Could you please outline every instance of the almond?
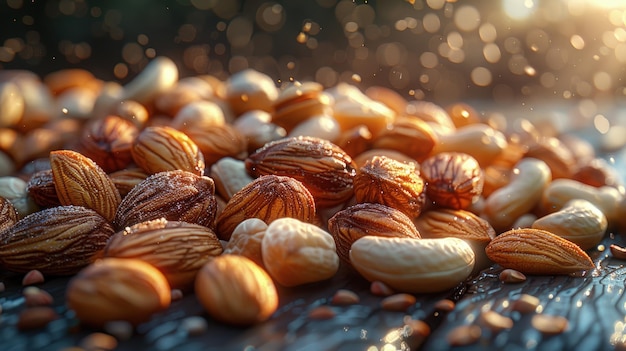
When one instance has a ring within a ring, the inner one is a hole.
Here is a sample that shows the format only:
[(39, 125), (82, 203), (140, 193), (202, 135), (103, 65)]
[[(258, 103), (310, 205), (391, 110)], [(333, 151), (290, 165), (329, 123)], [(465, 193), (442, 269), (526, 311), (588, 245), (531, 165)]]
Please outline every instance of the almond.
[(76, 273), (83, 267), (92, 262), (101, 255), (108, 240), (114, 233), (112, 226), (101, 216), (94, 211), (83, 207), (75, 206), (61, 206), (34, 213), (17, 222), (14, 226), (0, 233), (0, 262), (6, 269), (17, 272), (27, 272), (35, 268), (44, 274), (63, 275), (68, 275)]
[(50, 152), (50, 160), (54, 183), (59, 200), (62, 205), (68, 205), (81, 206), (92, 209), (101, 215), (108, 221), (112, 221), (115, 216), (115, 213), (121, 201), (121, 197), (117, 189), (111, 180), (103, 170), (93, 161), (87, 157), (77, 152), (69, 150), (60, 150)]
[(181, 221), (198, 224), (213, 228), (217, 210), (217, 201), (215, 197), (215, 190), (213, 180), (208, 177), (181, 170), (161, 172), (152, 175), (139, 183), (128, 193), (121, 203), (115, 216), (114, 225), (118, 228), (124, 228), (139, 223), (150, 220), (162, 218), (173, 221)]
[(314, 221), (316, 212), (315, 202), (311, 194), (301, 182), (291, 177), (271, 175), (266, 175), (258, 178), (245, 186), (230, 199), (217, 219), (217, 235), (224, 240), (229, 240), (234, 230), (240, 223), (249, 218), (259, 218), (269, 225), (273, 220), (284, 217), (289, 217), (301, 220), (309, 223)]
[(489, 222), (473, 213), (465, 210), (459, 210), (440, 208), (424, 212), (418, 217), (413, 222), (423, 238), (433, 238), (456, 237), (462, 239), (483, 243), (485, 245), (493, 239), (497, 234)]
[(276, 288), (269, 275), (255, 263), (243, 256), (225, 254), (219, 256), (205, 264), (197, 275), (195, 282), (195, 290), (197, 298), (211, 316), (218, 320), (231, 324), (240, 325), (249, 325), (267, 320), (276, 310), (278, 306), (278, 296)]
[(346, 202), (353, 194), (353, 179), (356, 173), (356, 165), (350, 156), (337, 146), (326, 140), (313, 137), (301, 137), (283, 139), (269, 143), (249, 156), (245, 161), (248, 172), (255, 177), (263, 175), (270, 175), (289, 176), (303, 183), (313, 196), (318, 207), (330, 207)]
[(556, 235), (544, 230), (529, 228), (522, 228), (507, 231), (494, 238), (487, 246), (485, 250), (487, 255), (490, 259), (504, 268), (510, 268), (526, 274), (550, 275), (574, 273), (595, 268), (590, 256), (577, 245)]
[(193, 283), (196, 274), (205, 262), (222, 253), (222, 247), (216, 235), (211, 229), (200, 225), (176, 221), (169, 221), (162, 218), (157, 220), (147, 221), (134, 225), (114, 234), (110, 239), (105, 249), (104, 256), (109, 257), (140, 259), (153, 265), (164, 274), (172, 288), (189, 288)]
[(131, 149), (131, 155), (136, 164), (150, 174), (166, 171), (177, 170), (184, 170), (199, 175), (203, 175), (205, 167), (204, 156), (196, 144), (184, 133), (173, 128), (165, 126), (151, 126), (146, 128), (136, 137)]

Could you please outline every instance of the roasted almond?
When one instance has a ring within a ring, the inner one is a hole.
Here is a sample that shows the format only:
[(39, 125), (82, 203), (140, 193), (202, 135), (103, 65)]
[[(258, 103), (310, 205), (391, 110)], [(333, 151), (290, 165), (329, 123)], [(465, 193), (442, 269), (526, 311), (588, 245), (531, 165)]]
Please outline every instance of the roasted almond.
[(356, 173), (356, 165), (350, 156), (337, 146), (326, 140), (312, 137), (292, 137), (269, 143), (249, 156), (245, 161), (248, 172), (255, 177), (263, 175), (270, 175), (289, 176), (303, 183), (313, 196), (318, 207), (330, 207), (346, 202), (353, 194), (353, 179)]
[(161, 172), (152, 175), (135, 186), (126, 196), (121, 203), (115, 216), (114, 225), (119, 229), (150, 220), (164, 218), (171, 221), (180, 221), (199, 224), (213, 229), (217, 210), (217, 201), (215, 197), (215, 190), (213, 180), (208, 177), (181, 170)]
[(60, 201), (58, 197), (54, 183), (53, 174), (51, 168), (46, 170), (38, 171), (31, 176), (27, 184), (27, 190), (29, 194), (40, 207), (47, 208), (61, 205)]
[(130, 121), (121, 117), (113, 115), (110, 115), (104, 118), (89, 122), (79, 139), (79, 150), (82, 154), (96, 162), (105, 172), (110, 173), (125, 168), (132, 162), (131, 147), (139, 132), (136, 126)]
[(93, 161), (87, 157), (77, 152), (69, 150), (59, 150), (50, 152), (50, 160), (54, 183), (58, 198), (62, 205), (68, 205), (81, 206), (92, 209), (101, 215), (108, 221), (112, 221), (115, 216), (115, 213), (121, 201), (121, 197), (116, 187), (106, 173)]
[(258, 218), (269, 224), (276, 219), (284, 217), (289, 217), (312, 223), (315, 219), (316, 211), (315, 202), (311, 194), (301, 182), (291, 177), (272, 175), (267, 175), (257, 178), (245, 186), (230, 199), (217, 219), (217, 235), (224, 240), (229, 240), (234, 230), (240, 223), (249, 218)]
[(108, 240), (114, 233), (112, 226), (101, 216), (94, 211), (83, 207), (75, 206), (61, 206), (40, 211), (27, 216), (8, 229), (0, 233), (0, 264), (10, 271), (25, 272), (36, 269), (45, 274), (60, 275), (71, 275), (101, 256)]
[(104, 251), (104, 257), (131, 258), (140, 259), (153, 265), (165, 275), (171, 287), (184, 289), (192, 286), (197, 272), (209, 259), (222, 253), (222, 247), (216, 235), (211, 229), (197, 224), (175, 221), (169, 221), (162, 218), (155, 220), (147, 221), (134, 225), (116, 233), (111, 237)]
[(487, 245), (485, 252), (490, 259), (504, 268), (510, 268), (526, 274), (548, 275), (567, 274), (593, 269), (594, 264), (590, 257), (577, 245), (556, 235), (544, 230), (529, 228), (523, 228), (506, 231), (495, 238)]
[(196, 144), (184, 133), (173, 128), (165, 126), (151, 126), (146, 128), (136, 137), (131, 150), (131, 154), (135, 163), (147, 172), (151, 174), (165, 171), (178, 170), (184, 170), (199, 175), (203, 175), (205, 168), (204, 156)]

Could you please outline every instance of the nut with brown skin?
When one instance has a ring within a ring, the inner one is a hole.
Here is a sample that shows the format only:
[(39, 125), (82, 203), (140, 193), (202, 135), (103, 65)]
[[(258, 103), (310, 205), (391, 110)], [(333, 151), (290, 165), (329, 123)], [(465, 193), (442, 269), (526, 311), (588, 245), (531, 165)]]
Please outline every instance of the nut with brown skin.
[(311, 137), (292, 137), (269, 143), (249, 156), (245, 161), (248, 172), (255, 177), (263, 175), (270, 175), (289, 176), (303, 183), (314, 197), (316, 206), (321, 207), (331, 207), (346, 202), (353, 194), (353, 179), (356, 173), (356, 165), (350, 156), (337, 146), (323, 139)]
[(118, 116), (111, 115), (91, 122), (84, 128), (79, 140), (79, 150), (84, 156), (88, 157), (98, 164), (106, 173), (109, 173), (126, 168), (132, 162), (131, 147), (139, 132), (135, 125), (130, 121)]
[(322, 93), (323, 86), (316, 82), (308, 81), (310, 82), (296, 82), (292, 83), (283, 89), (274, 103), (274, 110), (272, 118), (272, 122), (284, 128), (288, 133), (297, 125), (313, 116), (325, 114), (330, 108), (331, 99), (326, 95)]
[(261, 176), (245, 186), (230, 199), (217, 219), (217, 234), (220, 239), (229, 240), (234, 230), (240, 223), (249, 218), (258, 218), (269, 224), (274, 220), (284, 217), (290, 217), (311, 223), (315, 220), (316, 213), (315, 202), (311, 194), (303, 184), (294, 178), (274, 175)]
[(115, 186), (118, 190), (122, 198), (126, 196), (135, 186), (144, 180), (149, 176), (144, 170), (138, 167), (133, 167), (117, 171), (109, 174), (109, 177)]
[(82, 206), (93, 209), (109, 221), (113, 220), (116, 212), (121, 201), (121, 197), (116, 187), (108, 176), (94, 161), (83, 155), (77, 152), (69, 150), (59, 150), (50, 152), (50, 160), (54, 183), (58, 198), (62, 205), (69, 205)]
[(416, 238), (420, 238), (420, 234), (409, 217), (399, 210), (381, 204), (373, 203), (361, 203), (349, 207), (336, 213), (328, 222), (329, 232), (332, 234), (335, 241), (339, 257), (346, 262), (349, 262), (349, 252), (353, 243), (360, 238), (366, 236), (401, 237)]
[(180, 129), (183, 132), (197, 145), (204, 157), (206, 167), (210, 167), (219, 160), (225, 157), (230, 157), (238, 159), (244, 159), (247, 155), (247, 144), (246, 139), (239, 131), (229, 124), (217, 125), (207, 129), (201, 129), (189, 127), (184, 127)]
[(204, 157), (199, 148), (192, 139), (184, 133), (173, 128), (165, 126), (151, 126), (146, 128), (136, 137), (131, 150), (132, 157), (135, 163), (147, 172), (152, 174), (164, 171), (177, 170), (184, 170), (199, 175), (203, 175), (205, 167)]
[(73, 206), (59, 206), (34, 213), (22, 219), (8, 229), (0, 233), (0, 264), (10, 271), (25, 272), (36, 269), (45, 274), (62, 275), (68, 275), (76, 273), (82, 268), (100, 257), (108, 240), (114, 233), (113, 227), (101, 216), (92, 210), (83, 207)]
[(114, 225), (119, 229), (150, 220), (164, 218), (171, 221), (180, 221), (199, 224), (210, 228), (214, 228), (217, 209), (217, 201), (215, 197), (214, 182), (208, 177), (180, 170), (165, 172), (160, 172), (152, 175), (135, 186), (122, 201), (115, 216)]
[(438, 206), (456, 209), (467, 209), (478, 200), (481, 194), (484, 183), (484, 176), (480, 166), (476, 160), (471, 156), (467, 154), (458, 152), (447, 152), (434, 155), (428, 158), (421, 163), (421, 175), (424, 179), (426, 183), (426, 193), (429, 199)]
[(397, 209), (401, 211), (411, 218), (417, 217), (421, 212), (426, 200), (424, 180), (419, 176), (419, 171), (414, 163), (405, 163), (388, 158), (384, 156), (375, 156), (358, 169), (357, 173), (354, 179), (354, 192), (357, 203), (370, 202), (383, 204)]
[(69, 283), (66, 292), (66, 300), (69, 308), (75, 312), (77, 317), (82, 323), (96, 327), (102, 327), (108, 322), (121, 320), (130, 322), (135, 325), (149, 320), (153, 314), (166, 309), (171, 304), (171, 291), (166, 279), (160, 271), (151, 265), (138, 259), (106, 258), (97, 261), (81, 270)]
[(424, 160), (431, 152), (440, 139), (429, 124), (418, 118), (417, 117), (397, 117), (388, 127), (380, 132), (372, 141), (372, 148), (392, 149), (403, 153), (420, 162)]
[(277, 309), (279, 299), (276, 288), (269, 275), (261, 268), (246, 257), (226, 254), (219, 256), (205, 264), (199, 272), (195, 281), (195, 293), (201, 304), (212, 317), (220, 321), (235, 325), (248, 325), (257, 323), (267, 320)]
[(104, 257), (131, 258), (140, 259), (153, 265), (163, 273), (172, 288), (186, 289), (192, 286), (197, 272), (210, 259), (222, 253), (223, 250), (218, 238), (212, 230), (204, 226), (190, 223), (175, 221), (168, 221), (162, 218), (137, 224), (116, 233), (110, 238), (104, 252)]
[(513, 269), (526, 274), (549, 275), (568, 274), (593, 269), (595, 266), (588, 254), (575, 244), (554, 234), (543, 230), (530, 228), (523, 228), (508, 231), (499, 235), (488, 244), (485, 250), (488, 257), (493, 261), (503, 267)]
[(491, 241), (496, 236), (496, 232), (486, 220), (471, 212), (464, 210), (458, 210), (442, 208), (440, 209), (433, 209), (425, 212), (413, 221), (423, 238), (433, 238), (456, 237), (466, 240), (478, 242), (485, 245)]

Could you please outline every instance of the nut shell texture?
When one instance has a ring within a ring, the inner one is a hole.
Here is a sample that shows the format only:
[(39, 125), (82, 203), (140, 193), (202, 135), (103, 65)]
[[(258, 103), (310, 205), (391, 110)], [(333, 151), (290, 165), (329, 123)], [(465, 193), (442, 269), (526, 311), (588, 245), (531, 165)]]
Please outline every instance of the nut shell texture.
[(183, 222), (158, 219), (137, 224), (116, 233), (110, 238), (104, 253), (104, 257), (131, 258), (140, 259), (153, 265), (164, 274), (172, 288), (186, 289), (192, 286), (197, 272), (208, 260), (222, 253), (222, 247), (217, 237), (212, 230), (204, 226)]
[(27, 272), (36, 268), (44, 274), (61, 275), (69, 275), (74, 274), (82, 268), (92, 262), (102, 254), (108, 240), (114, 233), (113, 227), (101, 216), (94, 211), (83, 207), (75, 206), (61, 206), (36, 212), (23, 218), (14, 225), (0, 234), (0, 264), (9, 270), (17, 272)]
[(347, 201), (353, 194), (353, 179), (356, 173), (356, 165), (350, 156), (337, 146), (324, 139), (302, 136), (283, 139), (269, 143), (249, 156), (246, 160), (246, 168), (250, 174), (256, 177), (263, 175), (272, 175), (289, 176), (303, 183), (312, 194), (318, 207), (331, 207)]
[(149, 220), (164, 218), (170, 221), (180, 221), (199, 224), (213, 229), (217, 210), (217, 201), (215, 197), (215, 191), (214, 184), (211, 178), (180, 170), (161, 172), (153, 175), (140, 182), (126, 195), (119, 207), (115, 217), (114, 225), (118, 228), (123, 228)]

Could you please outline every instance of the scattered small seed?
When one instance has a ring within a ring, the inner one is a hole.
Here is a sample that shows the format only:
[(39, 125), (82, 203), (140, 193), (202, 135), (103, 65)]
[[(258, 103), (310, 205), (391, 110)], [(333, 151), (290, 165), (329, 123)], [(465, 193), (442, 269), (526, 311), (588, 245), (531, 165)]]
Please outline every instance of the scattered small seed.
[(201, 335), (205, 333), (208, 329), (208, 324), (206, 320), (202, 317), (198, 316), (191, 316), (186, 318), (181, 321), (181, 328), (186, 331), (190, 335)]
[(105, 351), (114, 350), (118, 345), (116, 338), (108, 334), (97, 332), (95, 332), (88, 335), (81, 340), (79, 346), (86, 350), (92, 350)]
[(480, 319), (481, 323), (493, 331), (498, 332), (503, 330), (513, 328), (513, 320), (506, 316), (504, 316), (497, 312), (490, 310), (481, 313)]
[(326, 320), (334, 318), (336, 314), (334, 310), (331, 307), (327, 306), (319, 306), (314, 308), (309, 311), (308, 316), (310, 319), (319, 320)]
[(620, 260), (626, 260), (626, 248), (624, 247), (619, 246), (615, 244), (611, 244), (613, 245), (610, 245), (610, 251), (613, 257)]
[(104, 324), (103, 329), (105, 332), (114, 336), (119, 340), (128, 340), (133, 336), (134, 329), (131, 323), (126, 321), (111, 321)]
[(387, 297), (383, 299), (381, 303), (381, 307), (385, 310), (390, 311), (405, 311), (416, 303), (416, 298), (412, 295), (404, 293), (398, 293), (400, 294), (395, 294)]
[(512, 302), (511, 307), (513, 311), (519, 312), (523, 314), (534, 312), (540, 304), (540, 300), (536, 297), (531, 295), (526, 294), (522, 294), (521, 296)]
[(455, 307), (455, 302), (449, 299), (442, 299), (438, 301), (437, 301), (434, 306), (437, 311), (444, 312), (451, 312)]
[(51, 305), (54, 300), (52, 296), (46, 291), (39, 288), (35, 286), (27, 286), (23, 291), (23, 295), (25, 299), (25, 305), (30, 307), (37, 306), (44, 306)]
[(370, 291), (373, 295), (380, 296), (388, 296), (392, 295), (396, 292), (386, 284), (382, 282), (378, 281), (373, 281), (370, 286)]
[(411, 350), (417, 350), (425, 340), (431, 333), (431, 328), (425, 321), (413, 319), (411, 316), (405, 316), (404, 319), (403, 335), (405, 335), (405, 341), (409, 346)]
[(505, 269), (500, 273), (499, 278), (501, 282), (510, 284), (519, 283), (526, 281), (526, 277), (523, 273), (513, 269)]
[(447, 338), (448, 343), (452, 346), (464, 346), (473, 344), (477, 342), (480, 338), (482, 334), (482, 331), (480, 327), (476, 325), (463, 325), (455, 328), (448, 333)]
[(17, 326), (18, 330), (28, 330), (37, 329), (45, 327), (48, 323), (59, 318), (59, 315), (50, 307), (40, 306), (35, 307), (30, 307), (23, 310), (20, 314), (18, 318)]
[(541, 314), (536, 314), (538, 315), (534, 315), (531, 321), (531, 325), (537, 330), (544, 334), (550, 335), (554, 335), (559, 334), (564, 332), (568, 327), (569, 322), (565, 317), (559, 316), (553, 316)]
[(181, 299), (183, 298), (183, 294), (182, 290), (178, 289), (172, 289), (171, 292), (171, 299), (172, 301), (176, 301)]
[(356, 304), (360, 302), (360, 298), (357, 294), (350, 290), (344, 289), (339, 289), (333, 296), (331, 300), (331, 304), (336, 305), (349, 305)]
[(22, 281), (22, 285), (25, 286), (37, 284), (42, 283), (45, 281), (43, 274), (38, 270), (31, 270), (25, 275)]

